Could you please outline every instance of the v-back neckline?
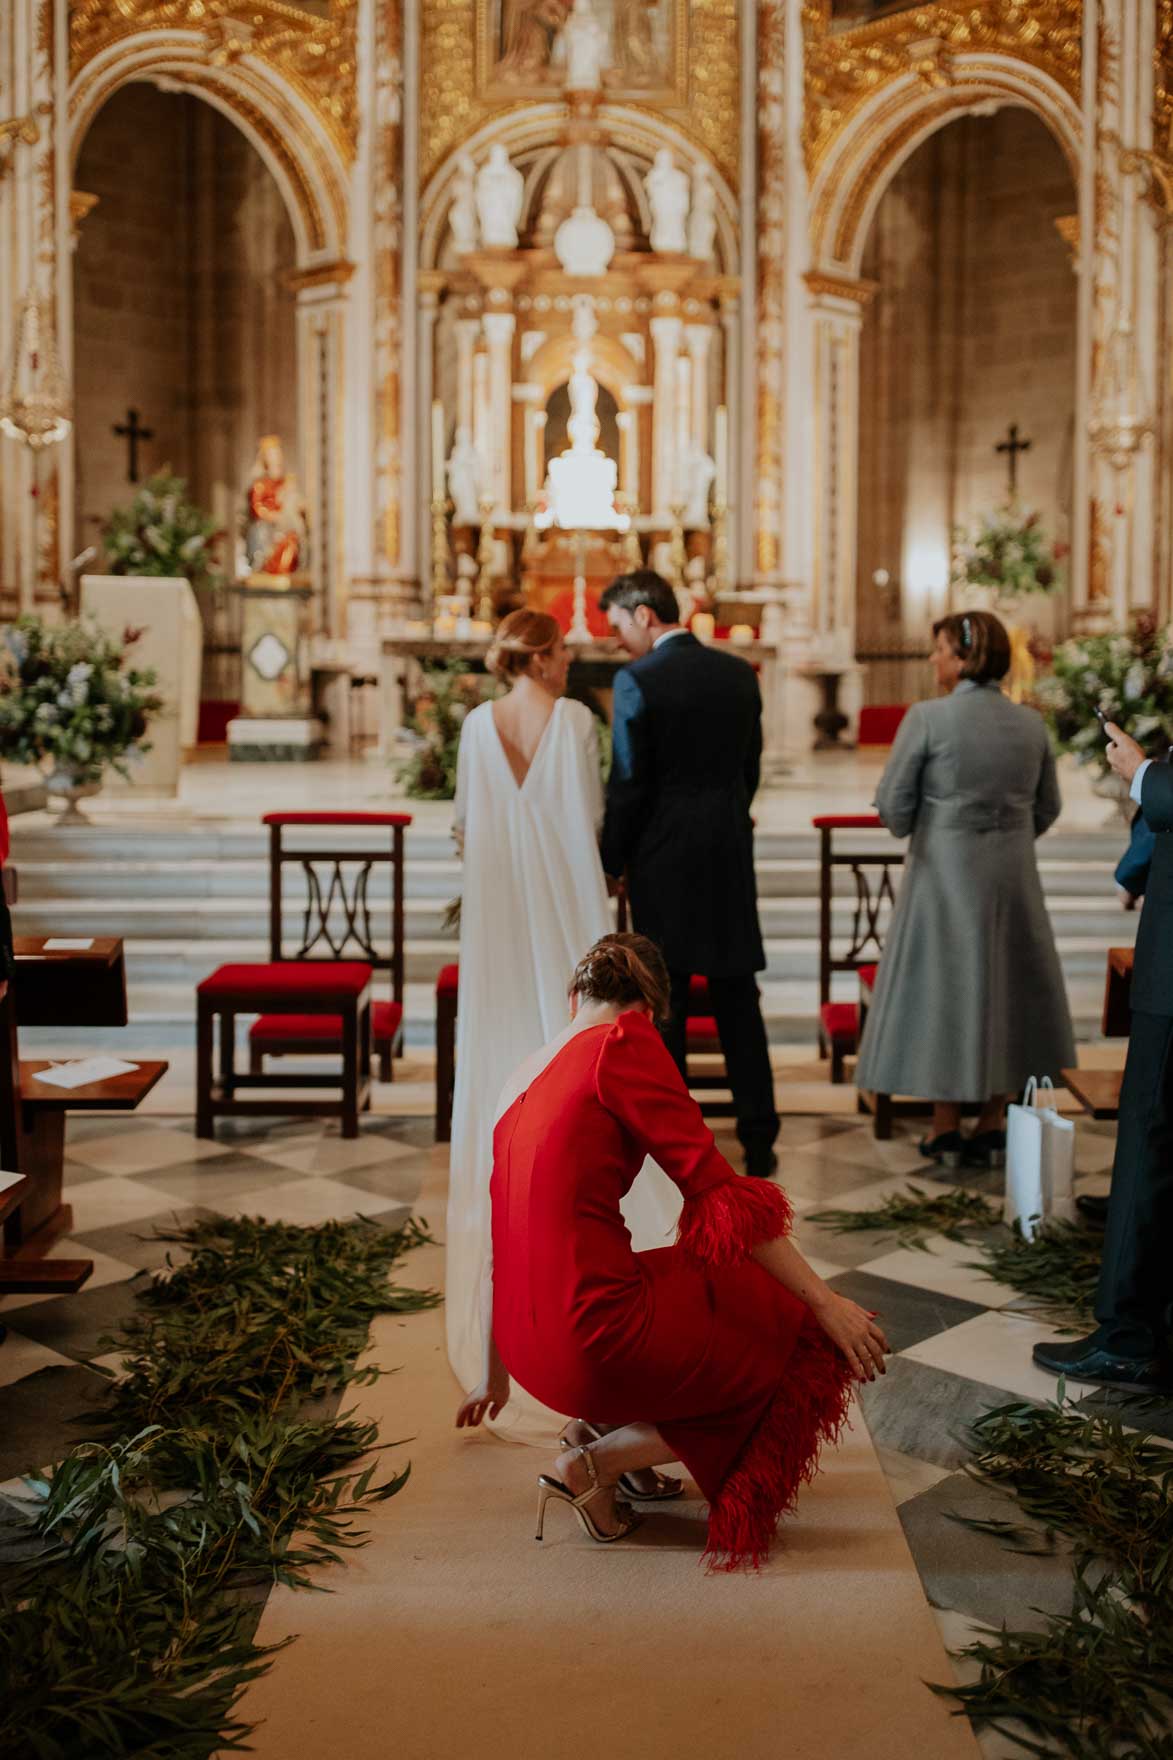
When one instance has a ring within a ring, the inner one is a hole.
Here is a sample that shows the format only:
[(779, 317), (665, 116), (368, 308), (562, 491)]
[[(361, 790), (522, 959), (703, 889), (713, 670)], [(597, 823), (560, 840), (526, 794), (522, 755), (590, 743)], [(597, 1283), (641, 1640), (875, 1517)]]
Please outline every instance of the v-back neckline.
[(497, 746), (510, 778), (519, 794), (523, 792), (543, 752), (551, 726), (558, 711), (562, 698), (557, 698), (554, 703), (528, 765), (523, 778), (519, 781), (510, 760), (508, 752), (494, 713), (494, 703), (488, 704), (489, 716)]

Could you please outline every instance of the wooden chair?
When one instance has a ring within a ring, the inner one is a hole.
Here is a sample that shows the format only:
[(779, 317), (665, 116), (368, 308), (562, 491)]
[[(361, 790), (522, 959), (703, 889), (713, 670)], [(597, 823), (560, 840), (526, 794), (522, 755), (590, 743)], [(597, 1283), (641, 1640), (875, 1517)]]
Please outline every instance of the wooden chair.
[[(349, 951), (373, 970), (391, 973), (391, 999), (375, 998), (371, 1005), (371, 1037), (381, 1080), (391, 1082), (403, 1038), (405, 965), (404, 834), (412, 816), (400, 813), (340, 812), (265, 814), (270, 837), (270, 963), (341, 960)], [(265, 1056), (326, 1055), (340, 1052), (343, 1033), (341, 1017), (308, 1010), (295, 1013), (263, 1013), (249, 1031), (249, 1074), (262, 1075)], [(283, 872), (288, 865), (301, 867), (306, 888), (300, 941), (293, 953), (286, 953), (283, 925)], [(377, 865), (390, 867), (391, 893), (386, 939), (376, 931), (368, 895), (371, 875)], [(374, 837), (389, 831), (386, 847), (343, 848), (329, 837), (316, 842), (311, 835), (344, 828), (359, 828)], [(297, 848), (287, 847), (284, 836), (289, 829), (298, 832)]]
[(436, 989), (435, 1141), (448, 1143), (451, 1139), (451, 1124), (454, 1093), (456, 1028), (458, 1004), (459, 966), (454, 963), (444, 967), (438, 975)]
[[(811, 820), (820, 840), (818, 1045), (821, 1056), (831, 1059), (831, 1082), (838, 1084), (845, 1079), (845, 1059), (857, 1051), (876, 974), (888, 917), (895, 898), (891, 871), (903, 863), (903, 854), (895, 851), (846, 850), (836, 849), (835, 833), (883, 829), (879, 815), (824, 815)], [(834, 935), (833, 901), (836, 871), (847, 868), (853, 876), (855, 896), (850, 933), (841, 945)], [(832, 975), (843, 972), (855, 973), (861, 986), (860, 1001), (832, 1000)]]

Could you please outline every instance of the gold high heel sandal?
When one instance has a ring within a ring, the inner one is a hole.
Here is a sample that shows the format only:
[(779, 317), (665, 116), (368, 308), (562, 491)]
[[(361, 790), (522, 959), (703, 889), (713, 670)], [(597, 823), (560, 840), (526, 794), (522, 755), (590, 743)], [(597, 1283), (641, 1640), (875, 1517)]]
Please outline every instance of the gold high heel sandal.
[[(538, 1475), (538, 1496), (536, 1540), (541, 1541), (543, 1537), (545, 1509), (550, 1499), (565, 1503), (572, 1509), (589, 1538), (597, 1543), (606, 1544), (626, 1538), (640, 1525), (641, 1518), (632, 1514), (614, 1534), (599, 1528), (587, 1506), (602, 1492), (612, 1489), (611, 1485), (599, 1483), (596, 1465), (588, 1446), (577, 1447), (576, 1453), (586, 1462), (591, 1485), (587, 1491), (577, 1496), (561, 1481), (549, 1475)], [(626, 1506), (616, 1504), (617, 1513)]]
[[(656, 1480), (656, 1490), (644, 1491), (639, 1488), (633, 1473), (622, 1474), (618, 1481), (619, 1487), (631, 1501), (664, 1501), (678, 1499), (685, 1493), (683, 1480), (662, 1474), (655, 1469), (649, 1469)], [(595, 1440), (601, 1440), (603, 1433), (587, 1420), (579, 1418), (574, 1420)], [(572, 1449), (580, 1445), (571, 1442), (565, 1430), (558, 1440), (565, 1449)]]

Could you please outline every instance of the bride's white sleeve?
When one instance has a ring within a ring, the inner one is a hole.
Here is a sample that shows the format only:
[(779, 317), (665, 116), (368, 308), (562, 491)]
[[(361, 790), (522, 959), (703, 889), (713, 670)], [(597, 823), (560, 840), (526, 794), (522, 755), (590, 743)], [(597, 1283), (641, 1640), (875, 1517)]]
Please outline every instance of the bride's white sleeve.
[(601, 833), (604, 818), (605, 802), (600, 767), (599, 743), (595, 717), (588, 708), (585, 712), (583, 738), (585, 750), (587, 800), (596, 836)]
[(484, 1380), (487, 1385), (490, 1376), (492, 1363), (493, 1289), (493, 1251), (491, 1237), (484, 1254), (481, 1271), (479, 1308), (484, 1357)]

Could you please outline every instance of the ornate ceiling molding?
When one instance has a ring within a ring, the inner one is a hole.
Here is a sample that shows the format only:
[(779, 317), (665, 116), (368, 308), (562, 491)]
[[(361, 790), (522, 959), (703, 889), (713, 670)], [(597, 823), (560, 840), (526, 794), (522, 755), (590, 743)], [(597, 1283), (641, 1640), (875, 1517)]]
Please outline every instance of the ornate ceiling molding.
[(70, 76), (72, 81), (96, 57), (122, 40), (158, 30), (191, 32), (202, 39), (203, 53), (210, 69), (225, 68), (254, 58), (295, 87), (320, 118), (346, 163), (354, 158), (357, 131), (356, 34), (358, 0), (331, 0), (327, 18), (279, 0), (108, 0), (70, 0)]
[(953, 84), (955, 55), (1000, 55), (1028, 64), (1051, 77), (1077, 104), (1080, 96), (1082, 0), (984, 0), (968, 5), (952, 0), (908, 9), (851, 29), (832, 29), (832, 0), (806, 0), (803, 10), (805, 44), (803, 145), (808, 171), (813, 176), (833, 144), (861, 108), (884, 84), (913, 75), (927, 91), (941, 90)]

